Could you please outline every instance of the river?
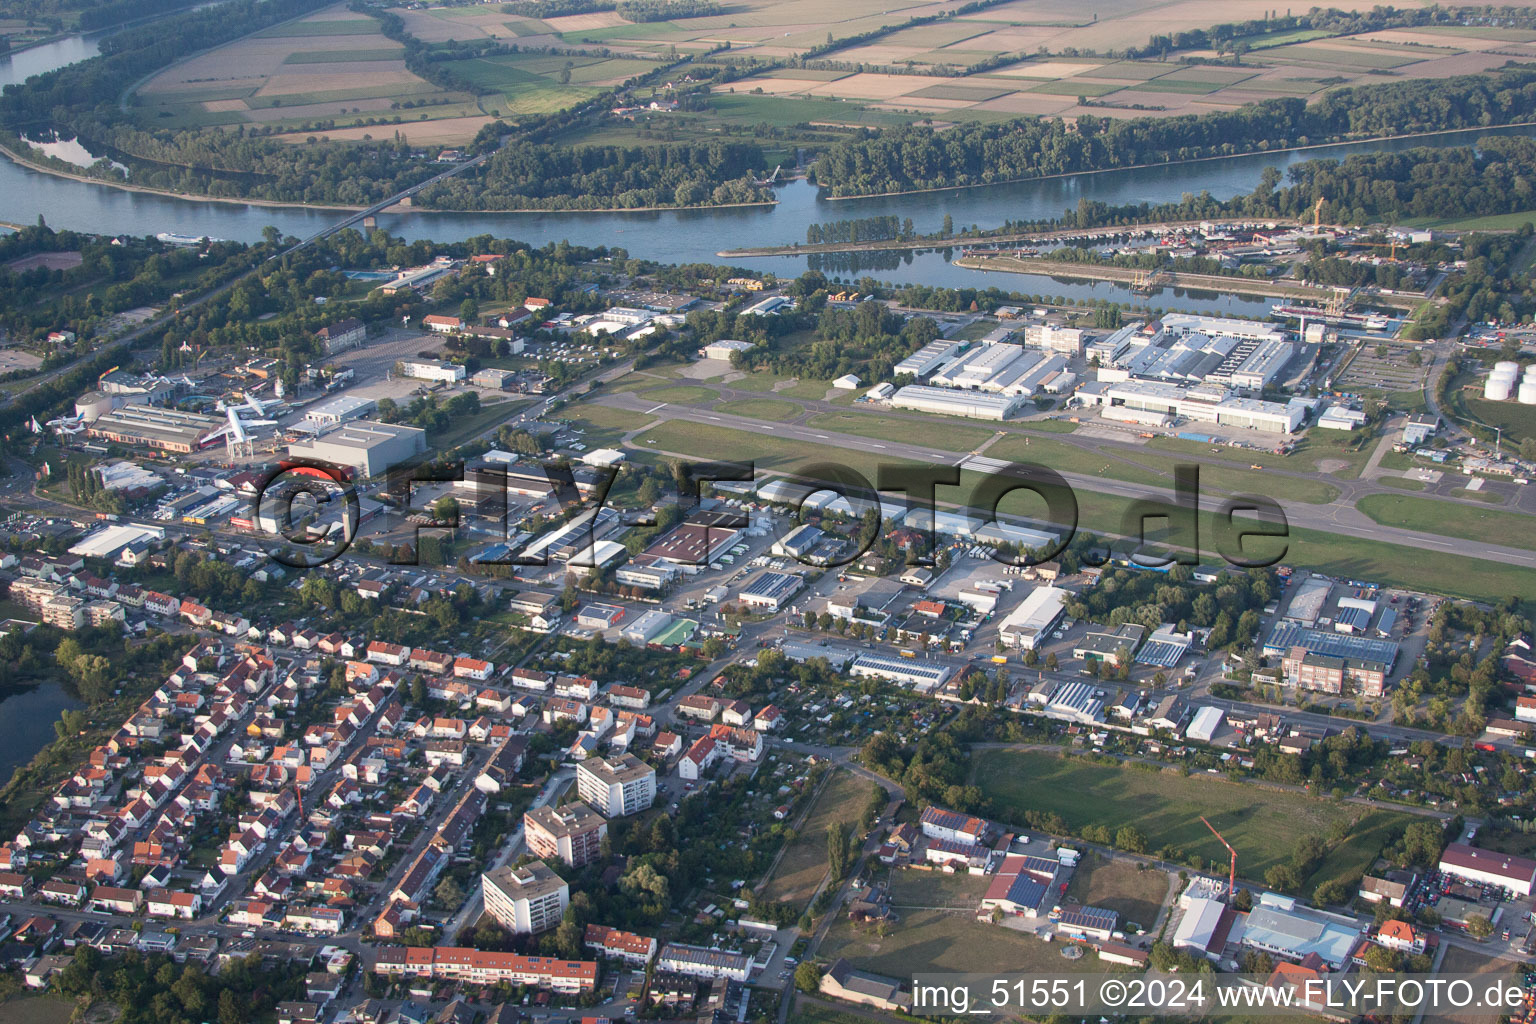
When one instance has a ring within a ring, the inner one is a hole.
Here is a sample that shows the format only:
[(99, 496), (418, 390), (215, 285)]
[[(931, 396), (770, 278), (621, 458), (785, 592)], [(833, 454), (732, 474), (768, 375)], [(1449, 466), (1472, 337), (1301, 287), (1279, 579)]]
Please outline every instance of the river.
[[(1077, 175), (960, 190), (838, 201), (822, 199), (816, 187), (799, 180), (776, 189), (779, 202), (770, 207), (611, 213), (531, 213), (467, 214), (414, 212), (380, 215), (378, 225), (405, 238), (453, 241), (487, 233), (540, 245), (565, 240), (574, 244), (620, 246), (632, 256), (668, 263), (718, 262), (718, 250), (802, 241), (809, 223), (881, 215), (911, 217), (918, 232), (937, 232), (947, 214), (957, 228), (1054, 217), (1086, 198), (1112, 204), (1176, 201), (1185, 193), (1207, 192), (1221, 200), (1252, 190), (1264, 166), (1284, 167), (1320, 156), (1342, 157), (1352, 153), (1463, 144), (1479, 135), (1503, 131), (1536, 134), (1536, 127), (1509, 129), (1480, 129), (1425, 138), (1319, 147), (1287, 153), (1215, 158), (1172, 166)], [(52, 227), (140, 235), (164, 232), (247, 241), (257, 241), (267, 224), (301, 238), (324, 228), (338, 216), (332, 211), (205, 202), (121, 190), (40, 173), (0, 160), (0, 222), (33, 223), (41, 212)], [(828, 276), (849, 279), (866, 273), (883, 280), (961, 287), (995, 286), (1027, 293), (1144, 303), (1123, 285), (967, 269), (952, 265), (943, 251), (908, 254), (859, 254), (856, 264), (846, 257), (821, 266)], [(0, 60), (0, 84), (94, 53), (95, 41), (75, 36)], [(1274, 300), (1166, 290), (1153, 294), (1153, 305), (1263, 315)], [(800, 255), (743, 260), (748, 269), (794, 277), (815, 257)]]

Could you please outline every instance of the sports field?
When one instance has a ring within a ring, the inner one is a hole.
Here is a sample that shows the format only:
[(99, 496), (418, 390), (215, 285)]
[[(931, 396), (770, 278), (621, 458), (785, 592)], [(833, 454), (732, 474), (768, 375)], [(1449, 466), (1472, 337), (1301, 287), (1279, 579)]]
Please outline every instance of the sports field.
[(995, 802), (1002, 820), (1022, 826), (1025, 811), (1057, 812), (1074, 832), (1090, 825), (1104, 825), (1112, 831), (1130, 824), (1146, 835), (1151, 852), (1167, 847), (1177, 860), (1195, 854), (1210, 864), (1225, 864), (1227, 853), (1199, 819), (1204, 814), (1238, 851), (1238, 873), (1245, 878), (1261, 881), (1269, 868), (1286, 863), (1299, 837), (1312, 833), (1326, 838), (1337, 823), (1348, 825), (1348, 834), (1302, 887), (1308, 893), (1323, 880), (1357, 876), (1368, 868), (1382, 847), (1415, 817), (1405, 813), (1371, 809), (1199, 776), (1185, 776), (1178, 768), (1150, 771), (1031, 752), (983, 751), (974, 756), (973, 781)]

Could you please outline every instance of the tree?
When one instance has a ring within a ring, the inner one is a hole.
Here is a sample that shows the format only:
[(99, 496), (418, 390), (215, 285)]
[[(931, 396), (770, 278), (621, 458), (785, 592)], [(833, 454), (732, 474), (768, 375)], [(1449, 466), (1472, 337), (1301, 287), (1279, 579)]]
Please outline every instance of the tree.
[(801, 991), (807, 993), (815, 993), (819, 991), (822, 977), (822, 972), (819, 966), (812, 962), (807, 961), (799, 964), (795, 971), (795, 985)]
[(1493, 925), (1491, 919), (1484, 915), (1475, 914), (1467, 917), (1465, 921), (1465, 926), (1468, 933), (1478, 940), (1485, 940), (1493, 933)]
[(840, 821), (834, 821), (827, 826), (827, 849), (830, 873), (833, 881), (840, 881), (846, 874), (849, 866), (850, 852), (849, 835), (846, 824)]
[(452, 494), (444, 494), (433, 503), (432, 510), (434, 518), (440, 522), (457, 523), (460, 509), (459, 502)]
[(1147, 848), (1147, 840), (1143, 833), (1132, 825), (1124, 825), (1116, 832), (1114, 844), (1117, 848), (1132, 853), (1144, 853)]
[(439, 883), (434, 892), (435, 898), (443, 907), (451, 912), (456, 911), (463, 905), (466, 895), (459, 884), (451, 876), (445, 878)]

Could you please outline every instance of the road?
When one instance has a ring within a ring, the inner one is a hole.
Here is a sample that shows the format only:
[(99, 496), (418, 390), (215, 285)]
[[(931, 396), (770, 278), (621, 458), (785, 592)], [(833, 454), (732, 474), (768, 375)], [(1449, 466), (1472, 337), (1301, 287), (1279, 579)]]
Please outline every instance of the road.
[[(632, 393), (600, 394), (592, 400), (598, 404), (631, 412), (662, 414), (665, 418), (756, 433), (770, 433), (775, 437), (822, 447), (836, 447), (904, 460), (956, 466), (972, 455), (906, 443), (889, 442), (788, 422), (768, 422), (742, 416), (650, 400)], [(1333, 534), (1536, 569), (1536, 551), (1445, 537), (1378, 524), (1357, 509), (1338, 503), (1318, 505), (1292, 501), (1281, 505), (1290, 526)], [(1168, 495), (1152, 493), (1147, 485), (1057, 470), (1072, 488), (1124, 498), (1168, 501)], [(1205, 511), (1219, 511), (1227, 499), (1223, 496), (1201, 493), (1198, 506)], [(631, 448), (687, 458), (699, 458), (697, 453), (663, 452), (653, 447), (624, 442)], [(955, 502), (939, 503), (949, 507), (959, 507)]]

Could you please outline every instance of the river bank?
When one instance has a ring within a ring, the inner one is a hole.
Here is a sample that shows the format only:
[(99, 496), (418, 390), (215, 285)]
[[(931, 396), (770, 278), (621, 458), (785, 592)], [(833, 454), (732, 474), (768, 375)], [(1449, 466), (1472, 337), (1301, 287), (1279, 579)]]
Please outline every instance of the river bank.
[(1349, 146), (1355, 146), (1427, 139), (1472, 133), (1489, 133), (1499, 129), (1536, 127), (1536, 120), (1504, 124), (1354, 138), (1276, 148), (1261, 148), (1175, 161), (1160, 161), (1112, 167), (1069, 171), (1045, 175), (1035, 175), (969, 184), (841, 196), (827, 195), (823, 197), (826, 201), (833, 202), (905, 197), (928, 194), (960, 192), (969, 190), (1118, 172), (1164, 169), (1243, 157), (1278, 156)]
[(909, 239), (890, 239), (840, 243), (804, 243), (722, 250), (715, 254), (723, 258), (747, 258), (835, 253), (890, 251), (917, 251), (960, 248), (978, 244), (1010, 244), (1114, 237), (1137, 233), (1196, 228), (1203, 224), (1226, 226), (1256, 223), (1293, 226), (1302, 223), (1293, 218), (1213, 218), (1201, 220), (1159, 222), (1142, 224), (1065, 229), (1052, 231), (986, 233), (956, 237), (919, 236)]
[[(361, 212), (369, 207), (356, 205), (321, 204), (251, 198), (213, 196), (162, 189), (71, 172), (39, 163), (1, 143), (0, 153), (16, 164), (36, 172), (82, 183), (191, 202), (228, 204), (278, 209), (349, 213)], [(642, 213), (720, 210), (776, 206), (776, 200), (693, 206), (656, 206), (571, 209), (522, 208), (518, 209), (452, 209), (395, 205), (379, 212), (383, 214), (430, 214), (487, 216), (496, 215), (550, 215)]]
[[(955, 265), (975, 270), (1105, 281), (1136, 285), (1149, 279), (1149, 272), (1109, 265), (1002, 256), (962, 256), (953, 261)], [(1334, 297), (1333, 289), (1319, 286), (1231, 276), (1160, 271), (1150, 276), (1154, 287), (1167, 287), (1321, 302), (1325, 303)], [(1420, 303), (1405, 299), (1373, 296), (1373, 304), (1406, 310), (1416, 309)]]

